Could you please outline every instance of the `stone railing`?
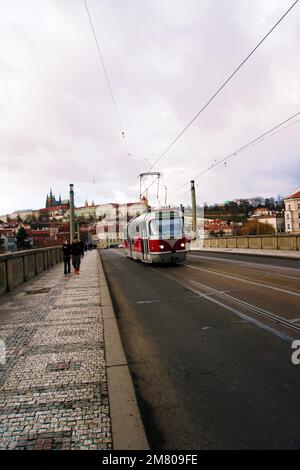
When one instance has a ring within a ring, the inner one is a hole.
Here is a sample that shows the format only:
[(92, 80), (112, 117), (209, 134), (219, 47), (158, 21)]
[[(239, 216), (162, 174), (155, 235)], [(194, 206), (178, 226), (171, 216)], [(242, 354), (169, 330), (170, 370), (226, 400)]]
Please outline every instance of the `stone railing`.
[(260, 236), (239, 236), (208, 238), (197, 240), (199, 241), (193, 240), (191, 244), (192, 248), (200, 247), (209, 248), (230, 248), (253, 249), (280, 250), (289, 250), (300, 251), (300, 235), (262, 235)]
[(53, 266), (57, 263), (62, 261), (62, 253), (61, 246), (57, 246), (46, 248), (22, 251), (4, 254), (0, 254), (0, 295), (15, 288), (20, 284), (27, 281), (36, 275)]

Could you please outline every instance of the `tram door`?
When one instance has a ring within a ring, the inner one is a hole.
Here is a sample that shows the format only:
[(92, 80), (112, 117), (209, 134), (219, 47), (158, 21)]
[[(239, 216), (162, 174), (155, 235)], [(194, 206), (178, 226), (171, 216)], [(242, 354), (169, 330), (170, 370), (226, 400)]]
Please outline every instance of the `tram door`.
[(129, 226), (127, 226), (127, 238), (129, 246), (129, 252), (131, 258), (132, 256), (132, 244), (131, 231)]
[(148, 260), (148, 255), (149, 251), (148, 246), (148, 236), (145, 223), (141, 224), (141, 229), (142, 247), (142, 259), (144, 260)]

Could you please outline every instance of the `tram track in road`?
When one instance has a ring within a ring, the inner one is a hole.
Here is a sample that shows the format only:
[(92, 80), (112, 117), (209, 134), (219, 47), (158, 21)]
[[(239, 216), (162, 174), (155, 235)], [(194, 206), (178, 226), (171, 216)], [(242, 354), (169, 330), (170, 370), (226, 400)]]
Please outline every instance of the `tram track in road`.
[[(290, 320), (261, 307), (245, 301), (231, 295), (227, 292), (232, 292), (232, 289), (228, 290), (216, 289), (208, 285), (190, 278), (187, 276), (183, 279), (173, 275), (158, 268), (150, 268), (179, 284), (197, 295), (201, 298), (208, 300), (250, 322), (261, 328), (269, 331), (289, 341), (293, 340), (300, 337), (300, 325), (294, 324), (300, 319), (292, 319)], [(225, 276), (240, 281), (245, 281), (245, 279), (227, 275)], [(274, 289), (289, 295), (292, 292), (282, 289)], [(212, 271), (203, 268), (199, 268), (201, 271), (210, 272)], [(190, 269), (196, 266), (184, 265), (184, 267)], [(248, 281), (252, 284), (258, 284), (253, 281)], [(297, 336), (290, 336), (293, 332)], [(263, 286), (271, 288), (273, 286)]]
[[(103, 250), (103, 261), (116, 311), (119, 329), (139, 403), (147, 434), (154, 450), (171, 448), (226, 449), (234, 448), (243, 449), (292, 449), (299, 448), (300, 425), (299, 420), (300, 406), (299, 399), (300, 382), (299, 369), (291, 362), (291, 341), (300, 338), (299, 298), (252, 285), (243, 284), (234, 280), (192, 269), (183, 265), (167, 266), (146, 265), (120, 256), (113, 250)], [(247, 269), (241, 267), (234, 274), (248, 275)], [(201, 260), (201, 267), (212, 267)], [(290, 287), (283, 280), (279, 287)], [(275, 266), (270, 266), (270, 274), (275, 270)], [(223, 263), (219, 268), (225, 271)]]
[[(193, 258), (194, 260), (203, 261), (206, 263), (214, 265), (216, 262), (220, 265), (224, 264), (224, 267), (230, 265), (233, 267), (240, 267), (244, 268), (249, 269), (256, 272), (256, 274), (258, 270), (261, 274), (269, 274), (270, 269), (270, 265), (265, 265), (261, 263), (250, 261), (231, 259), (233, 258), (228, 259), (221, 257), (203, 255), (203, 254), (196, 255), (189, 253), (188, 255), (188, 259)], [(291, 274), (286, 274), (282, 272), (277, 272), (272, 271), (272, 276), (278, 278), (285, 278), (294, 281), (298, 279), (300, 283), (300, 269), (284, 266), (286, 267), (275, 265), (274, 268), (279, 271), (285, 271)], [(237, 256), (242, 256), (240, 255), (234, 255)]]
[(214, 275), (221, 276), (242, 282), (273, 290), (298, 297), (300, 297), (300, 292), (294, 291), (292, 291), (285, 289), (273, 286), (271, 286), (267, 284), (254, 281), (252, 279), (239, 276), (235, 276), (230, 274), (225, 273), (221, 271), (217, 271), (210, 269), (205, 268), (201, 268), (198, 266), (193, 265), (189, 264), (185, 264), (184, 266), (190, 268), (195, 269), (209, 273)]
[[(214, 256), (213, 260), (208, 256), (194, 256), (189, 255), (190, 258), (204, 259), (205, 265), (202, 267), (193, 263), (193, 261), (188, 262), (180, 267), (180, 274), (177, 269), (157, 267), (148, 267), (180, 284), (192, 292), (242, 317), (242, 318), (289, 340), (295, 339), (288, 336), (292, 333), (300, 334), (300, 325), (296, 324), (300, 318), (289, 319), (275, 313), (270, 310), (246, 301), (229, 294), (233, 291), (241, 292), (241, 289), (236, 290), (236, 285), (227, 289), (218, 289), (209, 285), (194, 279), (188, 275), (183, 278), (181, 270), (195, 270), (212, 276), (216, 276), (229, 282), (245, 283), (251, 286), (272, 291), (278, 295), (283, 295), (292, 298), (297, 302), (300, 295), (300, 291), (293, 290), (268, 284), (266, 282), (261, 282), (245, 275), (246, 273), (242, 272), (237, 275), (219, 270), (213, 269), (205, 263), (212, 264), (220, 260)], [(253, 269), (261, 268), (273, 277), (285, 277), (285, 273), (276, 273), (274, 269), (280, 268), (280, 270), (286, 269), (290, 272), (292, 270), (300, 274), (299, 270), (291, 268), (286, 268), (279, 266), (264, 266), (251, 262), (227, 259), (229, 260), (220, 259), (228, 264), (232, 263), (244, 270), (250, 267)], [(294, 281), (296, 277), (290, 276)], [(251, 272), (250, 276), (256, 273)], [(225, 265), (221, 263), (221, 267)]]
[[(195, 281), (191, 279), (187, 279), (191, 284), (205, 291), (209, 294), (217, 297), (237, 306), (248, 310), (248, 311), (272, 321), (273, 322), (283, 325), (288, 328), (299, 333), (300, 331), (300, 325), (296, 325), (290, 321), (273, 313), (249, 303), (236, 298), (222, 291), (219, 291), (201, 283)], [(202, 290), (197, 292), (202, 295)], [(206, 294), (206, 298), (208, 297)]]

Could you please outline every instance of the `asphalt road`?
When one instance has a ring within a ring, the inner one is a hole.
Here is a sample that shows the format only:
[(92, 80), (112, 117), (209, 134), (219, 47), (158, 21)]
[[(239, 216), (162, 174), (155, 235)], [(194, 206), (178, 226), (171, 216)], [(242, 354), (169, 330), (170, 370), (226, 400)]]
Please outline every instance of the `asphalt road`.
[(300, 449), (300, 367), (291, 363), (291, 341), (300, 337), (300, 292), (300, 262), (294, 261), (221, 254), (192, 252), (184, 266), (155, 267), (128, 259), (118, 250), (102, 250), (101, 255), (114, 303), (123, 344), (128, 360), (148, 438), (153, 449)]

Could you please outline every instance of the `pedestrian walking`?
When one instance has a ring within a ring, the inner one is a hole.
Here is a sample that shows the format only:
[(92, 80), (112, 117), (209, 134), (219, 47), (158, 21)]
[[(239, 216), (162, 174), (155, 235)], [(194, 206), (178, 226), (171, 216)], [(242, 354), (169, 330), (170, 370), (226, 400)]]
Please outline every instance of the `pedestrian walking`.
[(71, 247), (70, 242), (69, 240), (65, 240), (63, 245), (62, 248), (62, 253), (64, 265), (64, 274), (70, 274), (71, 268)]
[(75, 237), (71, 247), (72, 257), (72, 262), (75, 274), (79, 275), (80, 271), (80, 265), (82, 253), (82, 248), (80, 243), (78, 239), (76, 238)]
[(84, 244), (82, 240), (79, 240), (79, 242), (81, 249), (81, 255), (83, 259), (84, 256)]

